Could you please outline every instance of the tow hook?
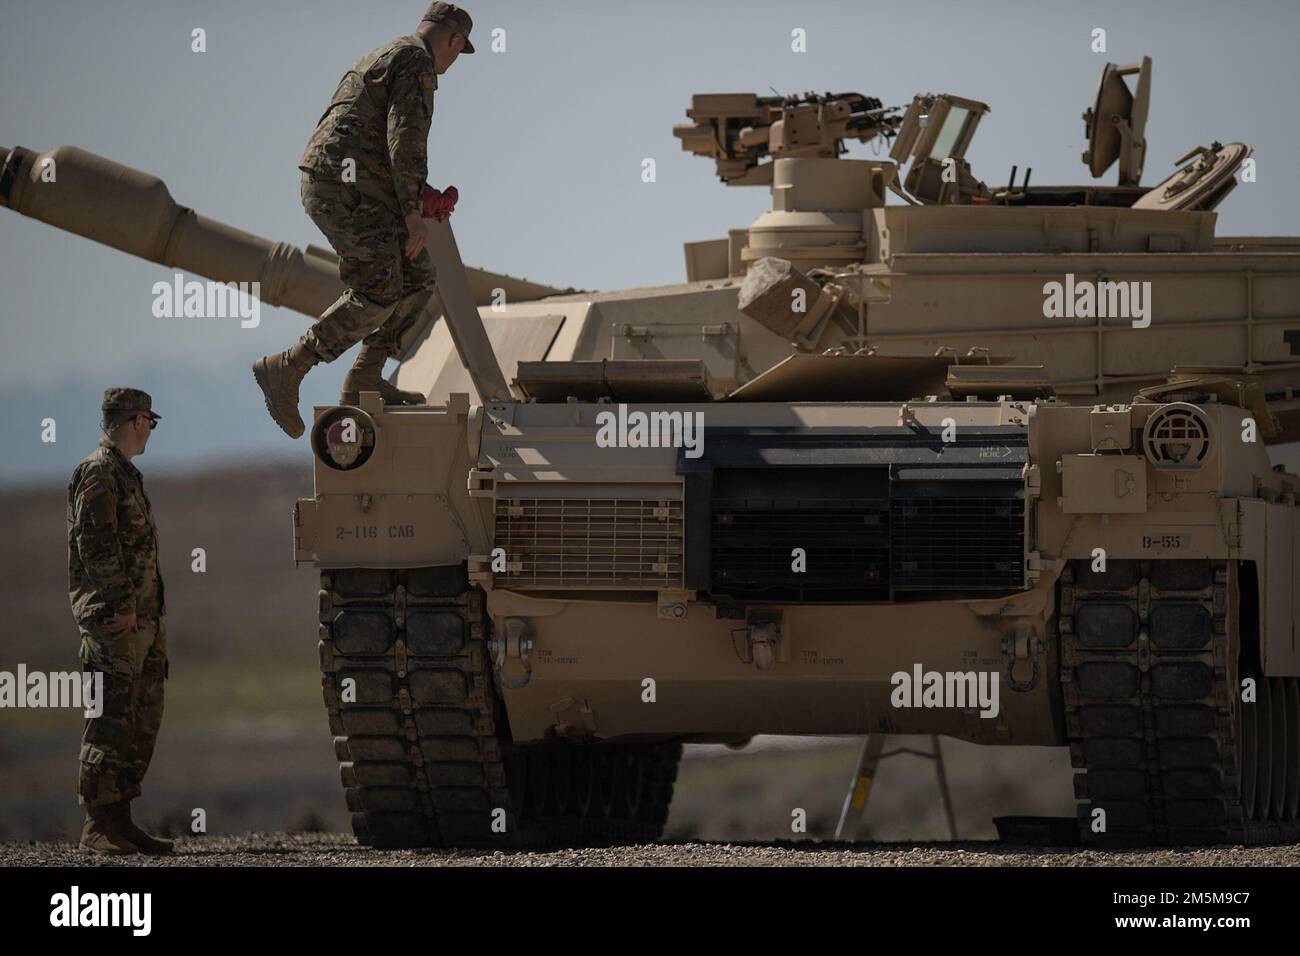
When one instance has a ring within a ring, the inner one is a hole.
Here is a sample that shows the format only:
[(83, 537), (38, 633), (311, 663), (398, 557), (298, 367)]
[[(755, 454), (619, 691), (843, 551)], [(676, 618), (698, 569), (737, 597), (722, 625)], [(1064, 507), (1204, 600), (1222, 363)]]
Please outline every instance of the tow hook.
[[(491, 643), (494, 668), (499, 686), (505, 689), (517, 689), (526, 686), (531, 679), (531, 666), (529, 659), (534, 641), (525, 637), (527, 622), (521, 618), (507, 618), (502, 632), (493, 636)], [(504, 669), (507, 658), (518, 658), (524, 667), (522, 677), (513, 680), (505, 678)]]
[[(1003, 637), (1001, 643), (1001, 649), (1006, 658), (1006, 681), (1014, 692), (1028, 692), (1038, 685), (1040, 677), (1040, 655), (1043, 649), (1043, 642), (1034, 635), (1028, 624), (1019, 624), (1014, 635)], [(1027, 659), (1031, 661), (1031, 676), (1027, 682), (1018, 681), (1014, 673), (1017, 663)]]

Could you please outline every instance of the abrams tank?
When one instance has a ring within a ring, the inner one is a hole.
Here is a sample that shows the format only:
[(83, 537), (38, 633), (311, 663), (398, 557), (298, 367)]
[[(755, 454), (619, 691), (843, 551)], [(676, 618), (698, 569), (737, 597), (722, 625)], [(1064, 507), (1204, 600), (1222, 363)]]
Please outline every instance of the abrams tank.
[[(1300, 239), (1217, 236), (1215, 208), (1232, 189), (1251, 147), (1216, 143), (1190, 151), (1165, 182), (1142, 186), (1151, 62), (1106, 66), (1085, 120), (1093, 180), (1119, 165), (1115, 185), (1031, 186), (1029, 170), (995, 189), (976, 177), (965, 156), (988, 105), (956, 94), (923, 94), (899, 110), (860, 94), (697, 95), (676, 134), (685, 149), (713, 160), (724, 184), (770, 187), (773, 207), (747, 228), (685, 247), (685, 284), (601, 293), (565, 291), (462, 267), (449, 225), (428, 223), (440, 285), (395, 374), (395, 385), (428, 395), (427, 406), (386, 407), (376, 394), (314, 412), (315, 494), (294, 507), (293, 559), (321, 569), (319, 652), (328, 717), (358, 840), (376, 846), (528, 846), (653, 839), (662, 833), (683, 742), (740, 743), (757, 734), (944, 734), (982, 744), (1068, 747), (1074, 764), (1080, 838), (1107, 845), (1293, 841), (1300, 837), (1300, 652), (1294, 640), (1299, 478), (1274, 465), (1269, 446), (1300, 437)], [(0, 201), (18, 211), (158, 261), (224, 280), (262, 279), (263, 297), (315, 316), (339, 289), (330, 254), (268, 243), (177, 207), (159, 181), (65, 147), (57, 151), (62, 196), (37, 188), (42, 157), (16, 148), (0, 173)], [(890, 145), (889, 160), (844, 159), (846, 139)]]

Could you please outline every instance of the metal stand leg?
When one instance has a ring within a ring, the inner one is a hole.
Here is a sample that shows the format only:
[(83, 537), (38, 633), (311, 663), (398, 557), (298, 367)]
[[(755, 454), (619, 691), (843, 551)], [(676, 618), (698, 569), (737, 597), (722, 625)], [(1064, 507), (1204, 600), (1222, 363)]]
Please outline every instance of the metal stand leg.
[(934, 752), (935, 769), (937, 781), (950, 835), (950, 839), (955, 841), (957, 837), (957, 830), (944, 765), (939, 735), (931, 735), (931, 742)]
[(850, 832), (855, 834), (865, 813), (870, 792), (879, 761), (888, 757), (906, 753), (927, 758), (934, 761), (937, 784), (951, 840), (957, 840), (957, 829), (938, 735), (930, 735), (932, 751), (928, 752), (906, 748), (899, 748), (883, 753), (886, 734), (870, 734), (866, 736), (857, 767), (844, 800), (834, 837), (837, 841), (843, 839), (851, 809), (856, 815)]
[[(886, 735), (882, 734), (870, 734), (865, 738), (863, 748), (857, 766), (846, 795), (835, 833), (835, 840), (841, 840), (850, 808), (856, 810), (858, 822), (864, 813), (873, 779)], [(858, 829), (855, 820), (854, 833)]]

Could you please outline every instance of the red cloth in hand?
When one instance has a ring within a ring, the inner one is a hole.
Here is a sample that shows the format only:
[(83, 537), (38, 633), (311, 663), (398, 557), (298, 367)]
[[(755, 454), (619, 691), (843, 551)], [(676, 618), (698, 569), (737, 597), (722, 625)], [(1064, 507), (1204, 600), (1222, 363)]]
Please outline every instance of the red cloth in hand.
[(450, 186), (444, 191), (440, 191), (426, 184), (421, 196), (423, 218), (432, 218), (440, 222), (445, 220), (453, 211), (458, 198), (458, 191), (455, 186)]

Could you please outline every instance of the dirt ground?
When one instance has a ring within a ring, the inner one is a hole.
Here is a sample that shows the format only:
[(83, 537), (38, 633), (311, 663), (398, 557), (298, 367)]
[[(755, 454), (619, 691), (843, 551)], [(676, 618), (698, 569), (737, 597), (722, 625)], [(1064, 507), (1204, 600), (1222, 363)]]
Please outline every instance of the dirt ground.
[(352, 838), (334, 834), (298, 834), (270, 833), (182, 840), (172, 857), (91, 858), (67, 843), (0, 844), (0, 866), (100, 865), (228, 867), (233, 866), (480, 866), (501, 867), (610, 866), (683, 866), (882, 867), (959, 866), (982, 867), (1025, 866), (1059, 867), (1134, 866), (1218, 866), (1251, 867), (1300, 865), (1299, 847), (1163, 849), (1106, 852), (1082, 849), (1013, 847), (987, 843), (892, 844), (829, 844), (806, 842), (777, 844), (681, 842), (546, 852), (457, 851), (380, 851), (359, 847)]

